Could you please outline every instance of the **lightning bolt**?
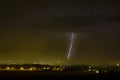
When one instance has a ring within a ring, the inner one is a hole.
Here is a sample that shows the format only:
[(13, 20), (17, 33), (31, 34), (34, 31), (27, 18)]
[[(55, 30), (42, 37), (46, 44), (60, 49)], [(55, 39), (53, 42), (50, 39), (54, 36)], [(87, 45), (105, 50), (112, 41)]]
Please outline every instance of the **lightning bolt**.
[(70, 40), (70, 44), (68, 53), (67, 58), (69, 61), (71, 53), (73, 45), (74, 39), (74, 33), (72, 33), (71, 36)]

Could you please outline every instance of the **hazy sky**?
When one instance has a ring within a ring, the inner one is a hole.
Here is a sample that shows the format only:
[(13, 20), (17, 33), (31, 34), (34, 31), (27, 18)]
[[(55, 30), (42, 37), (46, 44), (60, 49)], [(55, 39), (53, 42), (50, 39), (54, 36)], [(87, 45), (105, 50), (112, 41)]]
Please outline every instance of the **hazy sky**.
[(119, 25), (120, 27), (120, 19), (119, 2), (111, 2), (99, 1), (93, 2), (82, 0), (84, 1), (68, 1), (56, 0), (58, 1), (52, 0), (48, 1), (44, 0), (43, 2), (42, 0), (38, 2), (33, 2), (21, 1), (13, 2), (9, 1), (7, 2), (3, 2), (2, 1), (0, 11), (1, 9), (0, 18), (1, 16), (0, 23), (0, 59), (1, 61), (5, 60), (10, 61), (10, 60), (15, 61), (29, 62), (52, 63), (63, 63), (66, 61), (70, 40), (71, 32), (74, 32), (75, 34), (74, 42), (71, 56), (70, 61), (70, 63), (75, 64), (113, 64), (120, 63), (120, 30)]

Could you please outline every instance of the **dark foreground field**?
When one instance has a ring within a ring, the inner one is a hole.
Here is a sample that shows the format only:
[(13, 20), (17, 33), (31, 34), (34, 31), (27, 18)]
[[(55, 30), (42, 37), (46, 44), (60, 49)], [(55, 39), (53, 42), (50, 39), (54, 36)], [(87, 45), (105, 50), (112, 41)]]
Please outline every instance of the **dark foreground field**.
[(120, 80), (120, 73), (105, 73), (107, 74), (103, 73), (102, 74), (90, 73), (86, 73), (72, 72), (39, 72), (35, 71), (31, 72), (27, 71), (0, 71), (0, 80), (7, 80), (5, 79), (10, 80), (14, 80), (12, 79), (19, 80), (67, 80), (69, 79), (72, 80), (70, 79), (75, 80), (80, 80), (78, 79), (82, 80), (80, 79), (85, 80), (83, 79), (92, 80)]

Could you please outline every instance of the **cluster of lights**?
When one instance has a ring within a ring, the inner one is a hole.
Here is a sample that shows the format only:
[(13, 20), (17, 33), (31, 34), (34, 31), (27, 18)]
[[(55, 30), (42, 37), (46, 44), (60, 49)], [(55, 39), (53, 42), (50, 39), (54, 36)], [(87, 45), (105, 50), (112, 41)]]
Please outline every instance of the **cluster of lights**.
[(14, 67), (6, 67), (6, 70), (14, 70)]
[(53, 68), (53, 71), (63, 71), (63, 69), (58, 67), (56, 68), (57, 67)]
[[(20, 70), (18, 71), (43, 71), (41, 70), (46, 71), (50, 70), (55, 71), (64, 71), (64, 68), (66, 67), (57, 67), (59, 66), (50, 67), (48, 66), (39, 68), (33, 67), (31, 67), (27, 68), (27, 69), (22, 66), (18, 69), (15, 69), (17, 68), (7, 66), (5, 69), (2, 70), (6, 70), (10, 71), (11, 70), (16, 71)], [(92, 70), (91, 66), (90, 65), (88, 71), (91, 72), (92, 71), (96, 73), (99, 73), (99, 70)]]
[(91, 66), (89, 66), (89, 70), (87, 71), (91, 71)]
[(18, 69), (13, 68), (15, 67), (7, 67), (4, 69), (2, 70), (14, 70), (27, 71), (32, 71), (37, 69), (35, 67), (31, 67), (27, 69), (23, 68), (25, 67), (21, 67)]
[[(58, 65), (48, 66), (49, 65), (45, 66), (43, 64), (40, 68), (40, 66), (37, 67), (29, 66), (30, 67), (26, 66), (26, 67), (23, 65), (19, 66), (19, 68), (14, 67), (16, 66), (6, 65), (8, 66), (4, 66), (0, 68), (0, 70), (4, 70), (13, 71), (68, 71), (71, 69), (68, 67), (73, 67), (71, 66), (67, 67), (63, 66), (56, 66)], [(97, 74), (101, 73), (101, 71), (102, 71), (106, 73), (109, 71), (114, 70), (116, 72), (120, 71), (120, 66), (119, 68), (120, 65), (118, 64), (115, 65), (117, 66), (110, 67), (106, 68), (108, 67), (104, 67), (100, 72), (99, 70), (100, 70), (99, 66), (97, 69), (97, 67), (93, 67), (90, 65), (89, 64), (88, 68), (85, 69), (83, 68), (82, 67), (82, 71), (87, 72), (93, 72)]]
[(93, 71), (91, 66), (90, 65), (88, 71), (91, 72), (92, 71), (98, 74), (99, 74), (99, 70), (95, 70), (94, 68)]
[(6, 70), (11, 71), (9, 70), (13, 71), (11, 70), (15, 71), (19, 71), (17, 70), (22, 71), (39, 71), (44, 70), (45, 71), (49, 70), (56, 71), (63, 71), (63, 68), (61, 67), (52, 67), (54, 68), (49, 67), (45, 67), (39, 68), (33, 67), (27, 68), (27, 69), (22, 66), (18, 69), (15, 69), (17, 68), (7, 66), (5, 69), (0, 69), (1, 70)]

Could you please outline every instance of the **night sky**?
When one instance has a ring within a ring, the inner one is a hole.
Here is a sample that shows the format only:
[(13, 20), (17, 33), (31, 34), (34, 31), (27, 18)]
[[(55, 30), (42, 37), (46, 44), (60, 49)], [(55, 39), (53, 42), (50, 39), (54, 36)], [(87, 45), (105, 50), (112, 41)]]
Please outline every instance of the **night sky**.
[(15, 62), (32, 63), (34, 62), (39, 63), (47, 63), (52, 64), (61, 63), (65, 63), (67, 59), (68, 49), (69, 49), (71, 33), (74, 32), (75, 34), (73, 47), (71, 55), (69, 62), (72, 64), (95, 64), (93, 65), (100, 64), (113, 64), (120, 63), (120, 17), (119, 2), (108, 1), (101, 1), (101, 0), (94, 2), (90, 2), (90, 0), (77, 1), (77, 0), (72, 1), (58, 0), (40, 0), (39, 2), (31, 1), (20, 1), (22, 0), (15, 2), (14, 0), (13, 2), (9, 0), (7, 3), (7, 1), (3, 2), (0, 3), (1, 7), (0, 8), (0, 61), (6, 61), (10, 62), (11, 61)]

